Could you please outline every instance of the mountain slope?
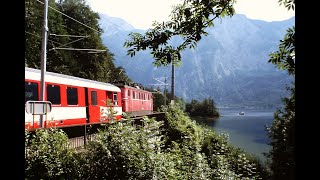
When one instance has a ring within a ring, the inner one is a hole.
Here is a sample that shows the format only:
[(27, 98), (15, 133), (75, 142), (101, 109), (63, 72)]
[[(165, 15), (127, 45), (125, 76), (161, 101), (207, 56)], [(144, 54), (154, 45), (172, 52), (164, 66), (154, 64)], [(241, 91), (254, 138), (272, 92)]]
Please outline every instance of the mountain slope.
[[(268, 55), (272, 52), (277, 50), (280, 39), (283, 39), (286, 29), (294, 25), (294, 17), (285, 21), (273, 22), (268, 22), (248, 19), (243, 15), (234, 15), (233, 17), (215, 21), (215, 26), (207, 30), (209, 35), (202, 38), (195, 49), (186, 49), (182, 54), (182, 62), (181, 66), (175, 68), (175, 94), (183, 98), (188, 101), (192, 99), (202, 100), (203, 98), (212, 97), (219, 106), (245, 106), (265, 108), (271, 108), (281, 105), (280, 97), (286, 95), (285, 86), (290, 84), (291, 79), (285, 72), (277, 70), (272, 64), (268, 63)], [(123, 23), (114, 23), (112, 18), (107, 16), (101, 16), (101, 23), (105, 32), (102, 36), (103, 42), (115, 56), (115, 63), (119, 66), (124, 67), (129, 77), (135, 81), (147, 86), (158, 83), (152, 78), (157, 78), (166, 76), (169, 84), (171, 83), (171, 67), (164, 67), (156, 68), (152, 66), (153, 59), (149, 51), (139, 52), (132, 58), (126, 55), (126, 50), (123, 45), (130, 32), (136, 32), (143, 33), (144, 31), (136, 29), (120, 20)]]

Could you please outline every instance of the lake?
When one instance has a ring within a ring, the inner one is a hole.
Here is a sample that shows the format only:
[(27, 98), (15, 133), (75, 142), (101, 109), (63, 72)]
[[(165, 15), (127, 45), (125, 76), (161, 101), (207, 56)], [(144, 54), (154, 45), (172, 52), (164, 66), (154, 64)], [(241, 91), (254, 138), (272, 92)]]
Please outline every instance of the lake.
[[(224, 108), (219, 110), (221, 117), (215, 120), (209, 120), (205, 118), (195, 118), (196, 121), (210, 126), (218, 132), (224, 132), (229, 134), (229, 142), (233, 145), (242, 149), (249, 153), (253, 154), (257, 157), (264, 163), (266, 159), (263, 153), (269, 152), (271, 147), (268, 143), (269, 139), (267, 135), (267, 132), (265, 127), (266, 125), (271, 126), (273, 119), (274, 110), (251, 110), (228, 109)], [(243, 112), (242, 111), (246, 114), (242, 115), (239, 115), (239, 112)]]

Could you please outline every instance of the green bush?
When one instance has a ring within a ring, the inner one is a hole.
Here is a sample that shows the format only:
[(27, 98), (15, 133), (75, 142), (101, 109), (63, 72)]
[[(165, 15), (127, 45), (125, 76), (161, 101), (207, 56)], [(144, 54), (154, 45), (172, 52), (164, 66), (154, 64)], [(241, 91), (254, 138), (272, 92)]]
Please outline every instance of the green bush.
[[(228, 134), (216, 133), (212, 128), (204, 126), (198, 124), (184, 113), (179, 107), (178, 105), (174, 105), (167, 108), (165, 112), (166, 118), (165, 127), (167, 140), (166, 144), (168, 148), (172, 147), (176, 142), (178, 143), (183, 155), (184, 156), (188, 156), (194, 163), (197, 156), (201, 155), (206, 162), (204, 161), (202, 172), (207, 172), (204, 174), (210, 175), (209, 179), (234, 178), (244, 178), (257, 179), (267, 177), (265, 174), (266, 172), (264, 167), (256, 158), (245, 153), (244, 151), (234, 147), (228, 143)], [(190, 168), (194, 171), (199, 167), (193, 166), (187, 163)], [(208, 172), (208, 166), (212, 170)], [(190, 158), (190, 154), (195, 155)], [(186, 149), (190, 150), (189, 154), (188, 151)], [(189, 174), (190, 171), (186, 170)]]
[(158, 133), (161, 123), (157, 122), (152, 119), (145, 119), (143, 128), (132, 126), (130, 122), (123, 122), (111, 124), (105, 129), (100, 131), (97, 135), (95, 141), (89, 143), (86, 156), (89, 162), (89, 166), (85, 170), (87, 175), (86, 179), (99, 179), (107, 177), (110, 179), (128, 179), (132, 178), (137, 179), (150, 179), (158, 174), (167, 174), (167, 172), (160, 173), (162, 171), (167, 171), (161, 167), (156, 166), (166, 164), (160, 161), (166, 159), (161, 156), (160, 149), (162, 143), (160, 134)]
[(55, 179), (68, 176), (72, 170), (75, 166), (71, 163), (74, 156), (74, 151), (68, 147), (68, 143), (69, 143), (67, 135), (61, 130), (53, 128), (49, 129), (39, 129), (34, 132), (30, 132), (26, 131), (25, 154), (25, 173), (26, 179)]
[(250, 156), (240, 149), (232, 147), (228, 142), (228, 135), (215, 132), (212, 128), (199, 125), (187, 116), (178, 104), (173, 106), (166, 106), (165, 121), (156, 121), (153, 119), (145, 118), (143, 122), (143, 126), (137, 125), (133, 125), (130, 120), (117, 122), (110, 124), (105, 124), (97, 133), (95, 139), (87, 144), (86, 148), (81, 151), (76, 151), (66, 148), (68, 145), (68, 138), (61, 130), (55, 129), (45, 129), (39, 130), (34, 134), (26, 132), (26, 171), (27, 179), (144, 179), (235, 179), (263, 179), (264, 175), (264, 168), (255, 157)]
[(268, 135), (270, 139), (270, 145), (273, 147), (267, 155), (270, 162), (269, 166), (272, 172), (272, 177), (275, 179), (295, 179), (295, 148), (296, 150), (295, 141), (295, 88), (294, 83), (290, 89), (291, 93), (290, 97), (283, 98), (282, 100), (285, 106), (283, 110), (279, 109), (274, 113), (274, 120), (271, 126), (267, 128), (268, 132)]

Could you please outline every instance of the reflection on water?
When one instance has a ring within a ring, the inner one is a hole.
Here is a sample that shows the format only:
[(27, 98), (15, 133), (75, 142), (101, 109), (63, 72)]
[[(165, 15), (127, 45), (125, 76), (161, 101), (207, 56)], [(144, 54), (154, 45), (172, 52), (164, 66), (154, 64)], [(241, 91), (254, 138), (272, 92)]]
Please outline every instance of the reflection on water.
[(245, 110), (245, 115), (239, 115), (239, 111), (240, 112), (244, 110), (230, 109), (220, 109), (221, 117), (217, 119), (199, 118), (194, 118), (197, 122), (206, 124), (214, 129), (218, 132), (224, 132), (229, 134), (229, 142), (237, 147), (244, 149), (247, 152), (255, 155), (263, 161), (267, 160), (263, 154), (269, 151), (270, 147), (268, 144), (269, 139), (268, 138), (266, 129), (266, 125), (269, 126), (272, 124), (274, 111), (270, 110), (269, 111), (257, 110)]

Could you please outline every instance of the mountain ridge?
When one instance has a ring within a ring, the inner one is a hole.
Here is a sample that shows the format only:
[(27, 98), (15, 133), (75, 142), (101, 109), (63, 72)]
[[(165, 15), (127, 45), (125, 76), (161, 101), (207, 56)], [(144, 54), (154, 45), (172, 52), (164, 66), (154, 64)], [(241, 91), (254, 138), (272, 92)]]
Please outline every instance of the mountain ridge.
[[(213, 98), (219, 106), (267, 107), (278, 107), (281, 103), (281, 97), (286, 95), (285, 86), (290, 84), (292, 78), (282, 71), (276, 69), (274, 65), (268, 63), (268, 57), (270, 53), (276, 51), (280, 41), (284, 36), (288, 28), (294, 25), (294, 17), (287, 20), (270, 22), (249, 19), (244, 15), (237, 14), (231, 17), (227, 17), (220, 20), (214, 21), (215, 26), (207, 29), (208, 35), (202, 38), (195, 49), (187, 49), (182, 52), (182, 62), (181, 66), (175, 68), (175, 94), (183, 98), (187, 101), (194, 99), (200, 100), (209, 97)], [(111, 20), (108, 16), (101, 16), (100, 21), (106, 25), (102, 28), (109, 28), (108, 32), (102, 34), (103, 42), (115, 56), (115, 64), (123, 67), (130, 78), (146, 86), (156, 83), (155, 78), (166, 76), (169, 84), (171, 83), (171, 67), (155, 67), (152, 65), (153, 59), (149, 51), (137, 52), (135, 57), (126, 56), (126, 50), (123, 46), (124, 42), (129, 38), (128, 33), (133, 32), (145, 33), (145, 30), (134, 29), (132, 25), (127, 25), (123, 19), (115, 25), (107, 22)], [(112, 20), (117, 22), (117, 18)], [(112, 34), (110, 29), (113, 29)]]

